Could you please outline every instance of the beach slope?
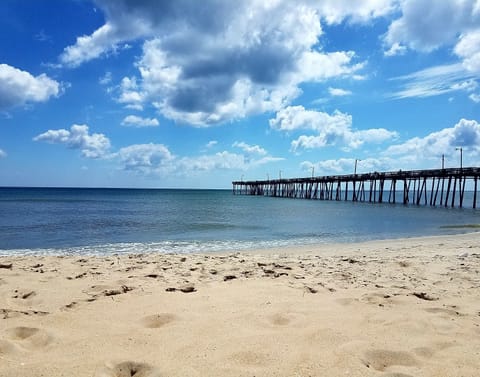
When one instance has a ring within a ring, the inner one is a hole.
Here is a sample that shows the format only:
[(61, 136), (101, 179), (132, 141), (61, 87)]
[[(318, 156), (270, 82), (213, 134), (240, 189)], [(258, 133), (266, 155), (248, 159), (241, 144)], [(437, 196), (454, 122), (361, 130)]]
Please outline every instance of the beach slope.
[(480, 233), (463, 235), (326, 245), (235, 253), (198, 254), (128, 254), (104, 256), (0, 256), (0, 376), (61, 376), (110, 377), (137, 376), (381, 376), (388, 377), (431, 376), (478, 376), (480, 366)]

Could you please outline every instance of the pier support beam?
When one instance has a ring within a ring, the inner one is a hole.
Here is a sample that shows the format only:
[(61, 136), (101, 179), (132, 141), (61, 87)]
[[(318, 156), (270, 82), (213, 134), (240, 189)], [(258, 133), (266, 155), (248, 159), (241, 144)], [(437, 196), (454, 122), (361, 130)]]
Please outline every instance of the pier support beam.
[[(471, 208), (477, 208), (478, 186), (480, 171), (479, 167), (456, 169), (441, 169), (372, 173), (304, 178), (282, 179), (262, 181), (234, 181), (232, 191), (233, 195), (248, 195), (306, 199), (335, 200), (368, 201), (374, 203), (381, 203), (386, 201), (385, 185), (389, 188), (388, 203), (396, 204), (397, 181), (403, 182), (403, 204), (439, 206), (464, 207), (466, 199), (473, 197)], [(473, 196), (465, 196), (465, 191), (473, 189)], [(365, 183), (368, 184), (368, 194), (365, 193)], [(352, 191), (350, 195), (350, 182), (352, 186)]]

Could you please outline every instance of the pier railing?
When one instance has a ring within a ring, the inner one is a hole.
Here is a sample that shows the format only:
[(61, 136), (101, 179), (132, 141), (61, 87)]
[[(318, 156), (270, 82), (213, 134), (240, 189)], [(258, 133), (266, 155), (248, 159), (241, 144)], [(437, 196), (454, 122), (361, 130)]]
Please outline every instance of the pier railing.
[(232, 181), (234, 195), (256, 195), (276, 197), (327, 200), (346, 200), (377, 203), (396, 203), (452, 207), (464, 207), (466, 182), (473, 193), (471, 208), (477, 208), (477, 201), (478, 181), (480, 177), (480, 167), (475, 167), (459, 168), (381, 172), (375, 172), (358, 174), (340, 175), (248, 181)]

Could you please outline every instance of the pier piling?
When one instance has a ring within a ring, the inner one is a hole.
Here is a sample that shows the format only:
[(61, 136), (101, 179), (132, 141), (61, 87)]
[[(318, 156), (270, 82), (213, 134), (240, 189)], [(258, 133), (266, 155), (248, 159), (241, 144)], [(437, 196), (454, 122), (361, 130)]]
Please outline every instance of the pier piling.
[(453, 207), (463, 207), (465, 203), (465, 193), (466, 187), (474, 192), (471, 208), (477, 208), (477, 194), (480, 171), (479, 167), (440, 169), (366, 173), (362, 174), (323, 176), (299, 178), (249, 181), (233, 181), (233, 194), (319, 200), (326, 200), (381, 203), (387, 202), (393, 204), (397, 203), (397, 187), (401, 187), (403, 204), (408, 204)]

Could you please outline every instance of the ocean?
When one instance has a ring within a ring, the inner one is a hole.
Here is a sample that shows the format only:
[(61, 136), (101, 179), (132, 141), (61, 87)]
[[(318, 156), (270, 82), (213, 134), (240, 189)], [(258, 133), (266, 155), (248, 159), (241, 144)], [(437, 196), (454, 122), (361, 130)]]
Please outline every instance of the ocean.
[(230, 190), (111, 189), (59, 188), (0, 188), (0, 254), (96, 254), (158, 252), (163, 253), (174, 252), (183, 253), (217, 251), (227, 251), (322, 243), (350, 242), (383, 239), (460, 233), (473, 230), (463, 226), (480, 223), (480, 210), (393, 204), (377, 204), (277, 198), (233, 195)]

